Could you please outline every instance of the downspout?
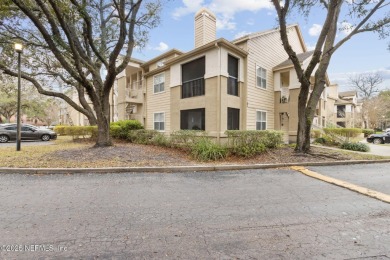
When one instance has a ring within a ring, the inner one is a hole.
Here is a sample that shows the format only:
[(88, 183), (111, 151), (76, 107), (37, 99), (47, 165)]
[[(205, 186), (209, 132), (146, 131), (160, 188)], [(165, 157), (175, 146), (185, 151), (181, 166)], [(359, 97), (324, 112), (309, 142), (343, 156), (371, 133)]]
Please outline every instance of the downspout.
[(221, 49), (218, 44), (219, 43), (215, 43), (215, 47), (218, 48), (218, 61), (219, 73), (217, 83), (217, 92), (218, 98), (217, 105), (218, 103), (217, 118), (217, 143), (220, 144), (221, 126), (221, 112), (222, 108), (221, 93)]

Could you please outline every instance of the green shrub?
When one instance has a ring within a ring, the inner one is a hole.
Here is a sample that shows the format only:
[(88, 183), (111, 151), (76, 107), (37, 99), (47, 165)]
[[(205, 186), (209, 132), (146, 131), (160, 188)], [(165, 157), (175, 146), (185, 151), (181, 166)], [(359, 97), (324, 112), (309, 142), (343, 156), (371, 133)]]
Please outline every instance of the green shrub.
[(326, 143), (326, 139), (323, 137), (318, 137), (320, 138), (316, 138), (314, 142), (317, 143), (321, 144), (325, 144)]
[(53, 131), (55, 132), (59, 135), (65, 135), (65, 129), (67, 126), (62, 125), (58, 125), (54, 127)]
[(194, 158), (201, 161), (208, 161), (212, 160), (215, 161), (217, 160), (226, 158), (227, 154), (227, 149), (219, 144), (217, 144), (208, 138), (207, 137), (203, 137), (199, 139), (198, 139), (192, 144), (191, 149), (191, 153)]
[(158, 132), (157, 134), (152, 137), (151, 143), (155, 145), (164, 147), (168, 147), (170, 146), (170, 142), (169, 138), (162, 133)]
[(138, 130), (130, 130), (127, 134), (127, 140), (130, 142), (140, 144), (151, 144), (153, 139), (159, 132), (155, 130), (150, 130), (140, 129)]
[(207, 132), (200, 130), (179, 130), (171, 133), (170, 137), (171, 139), (171, 143), (173, 146), (180, 147), (188, 147), (195, 143), (197, 140), (201, 139), (206, 136), (207, 136)]
[(73, 139), (77, 139), (81, 137), (84, 138), (88, 137), (95, 138), (97, 135), (97, 126), (56, 126), (54, 130), (57, 134), (62, 135), (72, 136)]
[(346, 142), (342, 144), (341, 144), (340, 148), (343, 149), (355, 151), (366, 152), (370, 151), (370, 149), (368, 145), (363, 143), (356, 143)]
[(282, 144), (282, 139), (283, 133), (278, 131), (254, 131), (229, 130), (224, 133), (228, 136), (228, 145), (234, 154), (244, 157), (251, 157), (259, 153), (264, 152), (268, 148), (276, 148)]
[(328, 135), (332, 135), (333, 134), (338, 135), (344, 137), (348, 140), (350, 138), (357, 137), (362, 133), (362, 129), (354, 128), (323, 128), (324, 132)]
[(113, 138), (126, 139), (128, 138), (128, 135), (129, 131), (134, 130), (143, 129), (142, 125), (139, 121), (135, 120), (121, 120), (116, 122), (112, 122), (110, 125), (110, 134)]
[(362, 129), (362, 133), (364, 134), (364, 137), (366, 137), (370, 135), (375, 133), (376, 132), (372, 129)]
[(109, 125), (114, 126), (118, 126), (124, 129), (129, 130), (134, 130), (143, 129), (143, 127), (141, 123), (137, 120), (120, 120), (116, 122), (113, 122)]

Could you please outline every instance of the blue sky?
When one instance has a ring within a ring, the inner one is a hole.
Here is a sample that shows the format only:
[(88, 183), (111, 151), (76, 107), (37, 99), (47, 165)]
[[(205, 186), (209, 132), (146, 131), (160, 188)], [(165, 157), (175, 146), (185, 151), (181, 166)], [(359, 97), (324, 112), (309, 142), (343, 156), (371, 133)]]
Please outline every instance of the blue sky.
[[(173, 0), (165, 3), (163, 11), (161, 24), (150, 32), (149, 44), (142, 50), (134, 52), (134, 57), (143, 60), (148, 60), (159, 55), (168, 50), (175, 48), (185, 52), (194, 49), (194, 14), (202, 7), (207, 7), (217, 15), (217, 38), (222, 37), (231, 40), (246, 34), (266, 30), (277, 27), (276, 13), (269, 0)], [(332, 83), (338, 83), (342, 90), (349, 90), (348, 77), (358, 73), (376, 72), (380, 73), (384, 79), (382, 87), (390, 88), (390, 51), (386, 49), (389, 39), (380, 40), (377, 34), (369, 33), (354, 36), (341, 47), (333, 56), (328, 72)], [(296, 23), (300, 26), (306, 45), (310, 50), (315, 44), (324, 19), (324, 12), (314, 9), (307, 18), (297, 15), (292, 15), (288, 23)], [(340, 23), (340, 27), (350, 28), (354, 21), (349, 19)], [(338, 40), (343, 38), (348, 33), (348, 29), (338, 32)], [(390, 6), (387, 6), (385, 11), (390, 12)]]

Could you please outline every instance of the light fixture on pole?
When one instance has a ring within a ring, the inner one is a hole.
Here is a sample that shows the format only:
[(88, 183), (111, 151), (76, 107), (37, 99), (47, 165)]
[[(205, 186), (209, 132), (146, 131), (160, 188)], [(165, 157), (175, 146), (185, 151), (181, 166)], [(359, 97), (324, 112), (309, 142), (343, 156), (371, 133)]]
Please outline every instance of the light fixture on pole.
[(18, 53), (18, 83), (17, 102), (17, 127), (16, 146), (16, 150), (19, 151), (21, 150), (21, 113), (20, 115), (21, 111), (21, 54), (23, 50), (23, 45), (19, 43), (15, 43), (14, 47), (16, 52)]

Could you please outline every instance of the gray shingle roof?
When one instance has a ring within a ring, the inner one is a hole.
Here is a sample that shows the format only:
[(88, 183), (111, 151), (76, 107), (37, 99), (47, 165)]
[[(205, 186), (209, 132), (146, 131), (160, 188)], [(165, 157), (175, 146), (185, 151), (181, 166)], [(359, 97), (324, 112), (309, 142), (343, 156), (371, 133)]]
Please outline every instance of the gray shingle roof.
[(358, 93), (355, 91), (346, 91), (344, 92), (339, 92), (339, 97), (341, 98), (348, 97), (352, 97), (356, 95)]
[[(311, 56), (314, 52), (315, 51), (308, 51), (303, 53), (297, 54), (297, 57), (301, 63)], [(287, 67), (293, 65), (292, 61), (289, 58), (273, 68), (274, 70), (277, 69)]]

